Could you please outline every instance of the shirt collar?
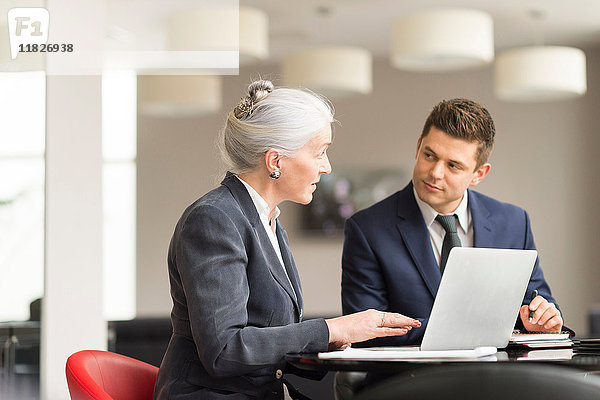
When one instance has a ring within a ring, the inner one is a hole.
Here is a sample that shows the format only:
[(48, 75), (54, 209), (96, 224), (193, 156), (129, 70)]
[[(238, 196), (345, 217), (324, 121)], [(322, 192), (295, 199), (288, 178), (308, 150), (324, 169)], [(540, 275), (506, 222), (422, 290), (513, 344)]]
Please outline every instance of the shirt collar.
[[(464, 232), (468, 232), (469, 223), (468, 202), (468, 192), (469, 191), (465, 190), (463, 197), (459, 205), (456, 210), (452, 213), (457, 215), (460, 226)], [(413, 191), (415, 199), (424, 219), (426, 226), (429, 228), (439, 213), (432, 208), (429, 204), (420, 199), (413, 185)]]
[(270, 222), (275, 220), (280, 214), (280, 210), (276, 205), (271, 221), (269, 219), (270, 209), (267, 202), (262, 197), (252, 186), (236, 175), (237, 179), (238, 179), (243, 183), (247, 190), (263, 223), (267, 223), (267, 225), (270, 225)]

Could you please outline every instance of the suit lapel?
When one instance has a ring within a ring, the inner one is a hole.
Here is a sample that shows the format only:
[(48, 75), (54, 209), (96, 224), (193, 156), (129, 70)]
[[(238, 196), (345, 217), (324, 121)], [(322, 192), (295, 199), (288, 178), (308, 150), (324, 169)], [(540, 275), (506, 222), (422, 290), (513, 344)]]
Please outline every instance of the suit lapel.
[[(441, 276), (431, 245), (429, 234), (421, 213), (414, 197), (412, 182), (398, 193), (398, 221), (397, 225), (403, 240), (417, 268), (431, 293), (435, 297), (439, 287)], [(494, 236), (493, 225), (490, 212), (480, 200), (476, 192), (468, 190), (469, 202), (474, 234), (473, 241), (473, 247), (494, 247)]]
[[(288, 294), (296, 306), (297, 310), (301, 310), (301, 305), (299, 305), (294, 292), (301, 293), (296, 288), (292, 289), (271, 242), (265, 230), (255, 206), (248, 192), (242, 182), (234, 175), (228, 172), (221, 184), (227, 186), (238, 203), (251, 224), (265, 256), (265, 260), (272, 275)], [(290, 269), (296, 270), (295, 265), (293, 263), (287, 242), (287, 236), (285, 236), (285, 245), (282, 245), (280, 233), (279, 222), (277, 232), (283, 259), (291, 281), (293, 281)], [(287, 266), (293, 264), (293, 269)], [(285, 261), (287, 257), (290, 261)], [(295, 275), (297, 278), (297, 271)]]
[(494, 247), (494, 236), (493, 225), (491, 219), (491, 214), (487, 208), (481, 202), (479, 198), (478, 193), (468, 190), (469, 204), (473, 226), (473, 247)]
[(434, 256), (428, 231), (419, 208), (414, 198), (412, 182), (408, 186), (398, 193), (398, 221), (397, 226), (404, 242), (417, 268), (433, 297), (437, 294), (441, 278), (439, 268)]
[(289, 247), (289, 243), (286, 231), (285, 231), (277, 220), (277, 227), (276, 231), (281, 252), (284, 263), (289, 279), (292, 284), (296, 296), (292, 299), (296, 300), (296, 306), (298, 311), (298, 315), (301, 320), (302, 316), (303, 304), (303, 299), (301, 286), (297, 268), (294, 261)]

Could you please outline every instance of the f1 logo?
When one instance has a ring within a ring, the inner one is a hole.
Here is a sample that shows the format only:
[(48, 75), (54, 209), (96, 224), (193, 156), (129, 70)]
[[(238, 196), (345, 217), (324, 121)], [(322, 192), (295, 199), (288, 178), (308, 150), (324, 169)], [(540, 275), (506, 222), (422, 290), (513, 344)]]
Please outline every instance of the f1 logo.
[(20, 45), (35, 44), (44, 44), (48, 41), (49, 14), (47, 9), (43, 8), (13, 8), (8, 11), (8, 22), (11, 53), (11, 58), (15, 59), (20, 49)]

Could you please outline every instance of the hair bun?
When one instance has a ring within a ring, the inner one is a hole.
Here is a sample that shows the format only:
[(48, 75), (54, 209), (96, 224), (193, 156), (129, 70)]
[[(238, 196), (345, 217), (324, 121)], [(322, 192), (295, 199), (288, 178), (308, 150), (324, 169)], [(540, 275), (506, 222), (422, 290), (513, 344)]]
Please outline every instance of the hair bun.
[(265, 97), (274, 90), (274, 86), (271, 81), (265, 80), (259, 80), (250, 84), (248, 88), (248, 95), (241, 99), (240, 103), (235, 107), (234, 112), (235, 117), (239, 119), (249, 116), (252, 112), (256, 103)]
[(250, 84), (248, 88), (248, 95), (251, 101), (255, 103), (259, 101), (274, 90), (274, 86), (272, 82), (267, 80), (258, 80)]

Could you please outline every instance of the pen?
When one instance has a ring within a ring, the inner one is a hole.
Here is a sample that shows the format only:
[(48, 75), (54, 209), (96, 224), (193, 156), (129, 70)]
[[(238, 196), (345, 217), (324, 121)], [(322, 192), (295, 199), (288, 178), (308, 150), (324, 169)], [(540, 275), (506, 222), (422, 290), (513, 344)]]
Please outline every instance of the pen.
[[(538, 290), (534, 290), (531, 297), (530, 304), (538, 295)], [(532, 322), (533, 318), (534, 310), (529, 309), (529, 322)]]

